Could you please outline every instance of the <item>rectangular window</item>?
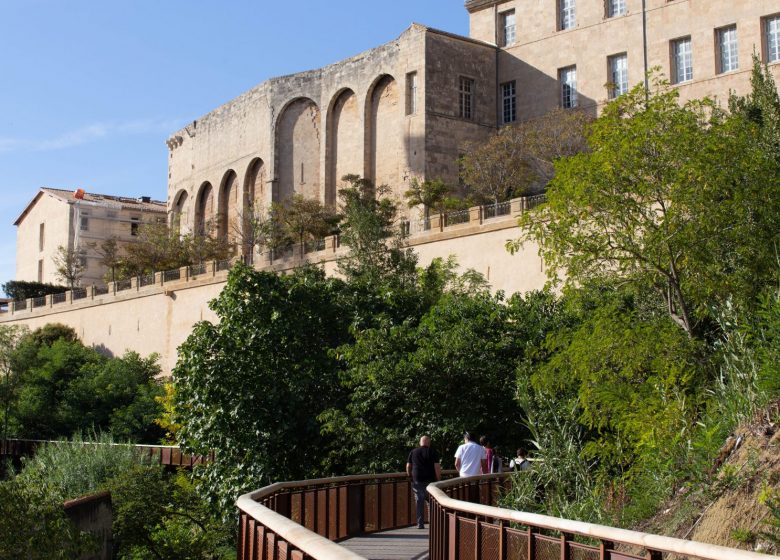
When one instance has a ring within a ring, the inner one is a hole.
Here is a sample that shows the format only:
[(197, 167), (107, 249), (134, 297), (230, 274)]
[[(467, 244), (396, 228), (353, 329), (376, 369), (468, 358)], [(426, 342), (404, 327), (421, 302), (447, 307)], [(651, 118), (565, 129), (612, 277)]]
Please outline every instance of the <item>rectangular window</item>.
[(628, 91), (628, 78), (627, 55), (625, 52), (620, 54), (608, 57), (609, 75), (609, 97), (612, 99), (616, 98)]
[(87, 216), (82, 216), (80, 219), (80, 227), (81, 231), (88, 231), (89, 229), (89, 217)]
[(564, 30), (572, 28), (576, 26), (576, 5), (575, 0), (558, 0), (559, 12), (559, 29)]
[(626, 0), (607, 0), (607, 17), (614, 17), (624, 15), (626, 14)]
[(514, 122), (517, 120), (516, 109), (516, 82), (514, 81), (501, 84), (502, 106), (502, 124), (506, 124)]
[(131, 217), (131, 224), (130, 232), (131, 236), (138, 236), (139, 233), (140, 219), (139, 217)]
[(692, 45), (690, 36), (672, 41), (671, 45), (672, 65), (672, 74), (674, 78), (674, 83), (680, 83), (693, 80), (692, 51)]
[(774, 62), (780, 60), (780, 15), (766, 18), (764, 23), (766, 47), (767, 48), (766, 61), (769, 62)]
[(406, 115), (412, 115), (417, 113), (417, 72), (411, 72), (407, 74), (406, 80), (407, 86), (406, 109)]
[(499, 14), (500, 24), (501, 29), (500, 46), (509, 46), (514, 44), (516, 39), (516, 26), (515, 11), (511, 10)]
[(78, 262), (80, 267), (86, 269), (88, 265), (87, 257), (83, 256), (79, 256), (78, 258)]
[(42, 223), (39, 226), (39, 251), (43, 251), (44, 250), (45, 242), (45, 225), (46, 224)]
[(466, 77), (460, 77), (459, 82), (459, 117), (466, 119), (473, 120), (474, 108), (474, 80)]
[(43, 260), (38, 260), (38, 282), (41, 283), (43, 282), (43, 269), (44, 263), (43, 265)]
[(561, 106), (564, 108), (573, 108), (577, 106), (577, 85), (576, 66), (570, 66), (559, 70), (559, 80), (561, 87)]
[(717, 43), (719, 50), (719, 73), (728, 72), (738, 70), (738, 51), (737, 30), (736, 25), (726, 27), (716, 30)]

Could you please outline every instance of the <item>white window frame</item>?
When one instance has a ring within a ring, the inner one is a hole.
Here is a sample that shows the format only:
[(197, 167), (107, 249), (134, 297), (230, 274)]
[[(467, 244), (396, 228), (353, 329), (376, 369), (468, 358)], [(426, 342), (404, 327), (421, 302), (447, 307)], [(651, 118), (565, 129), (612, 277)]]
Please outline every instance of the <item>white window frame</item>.
[(501, 37), (500, 46), (504, 47), (514, 45), (516, 41), (516, 13), (514, 9), (512, 9), (499, 13)]
[(738, 43), (737, 26), (736, 24), (716, 29), (716, 43), (718, 47), (718, 58), (719, 64), (718, 73), (723, 73), (735, 71), (739, 69)]
[(474, 101), (475, 79), (465, 76), (459, 76), (459, 117), (468, 120), (474, 120)]
[(406, 115), (413, 115), (417, 113), (417, 102), (418, 88), (417, 71), (407, 73), (406, 78), (407, 82)]
[(608, 18), (616, 17), (621, 16), (626, 14), (627, 12), (626, 0), (607, 0), (607, 7), (606, 14)]
[(770, 63), (780, 61), (780, 14), (764, 18), (764, 38), (766, 49), (766, 54), (765, 58), (767, 63)]
[(671, 53), (674, 82), (676, 84), (692, 81), (694, 76), (693, 69), (693, 64), (692, 41), (690, 36), (675, 39), (671, 43)]
[(559, 30), (567, 30), (576, 27), (576, 0), (558, 0), (559, 14), (558, 13), (559, 21)]
[(560, 87), (560, 103), (562, 108), (576, 108), (578, 104), (577, 77), (577, 70), (576, 65), (560, 68), (558, 72)]
[(512, 80), (501, 84), (502, 112), (501, 120), (502, 124), (510, 124), (517, 121), (517, 100), (516, 81)]
[(614, 99), (624, 94), (628, 91), (628, 64), (627, 53), (623, 52), (608, 57), (609, 85), (609, 98)]

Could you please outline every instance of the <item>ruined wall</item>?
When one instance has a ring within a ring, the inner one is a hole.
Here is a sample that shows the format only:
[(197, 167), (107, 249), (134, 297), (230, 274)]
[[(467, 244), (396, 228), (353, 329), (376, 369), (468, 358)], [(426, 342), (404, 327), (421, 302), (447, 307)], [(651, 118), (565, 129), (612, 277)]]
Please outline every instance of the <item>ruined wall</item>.
[(354, 91), (346, 89), (338, 95), (333, 107), (330, 119), (328, 157), (328, 177), (325, 195), (325, 204), (335, 205), (337, 201), (337, 191), (343, 176), (348, 174), (363, 175), (364, 149), (364, 138), (361, 114), (357, 97)]
[(320, 199), (320, 147), (321, 143), (320, 122), (320, 111), (316, 103), (310, 99), (302, 98), (294, 101), (284, 109), (277, 127), (277, 166), (278, 188), (274, 200), (280, 202), (290, 200), (295, 194), (310, 198)]
[(368, 149), (370, 154), (367, 175), (376, 185), (386, 185), (390, 187), (389, 196), (400, 201), (405, 190), (403, 181), (398, 180), (401, 175), (400, 171), (409, 167), (403, 143), (403, 110), (400, 100), (399, 86), (395, 78), (391, 76), (384, 76), (378, 82), (372, 92), (370, 103), (368, 133), (370, 139)]

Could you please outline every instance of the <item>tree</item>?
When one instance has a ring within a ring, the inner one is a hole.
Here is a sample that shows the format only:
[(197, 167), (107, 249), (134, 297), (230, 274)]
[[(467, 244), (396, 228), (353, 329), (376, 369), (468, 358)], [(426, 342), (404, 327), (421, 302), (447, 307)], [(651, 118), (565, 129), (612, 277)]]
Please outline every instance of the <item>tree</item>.
[(340, 230), (341, 243), (349, 248), (349, 254), (339, 261), (339, 270), (348, 280), (377, 285), (390, 281), (399, 285), (407, 285), (415, 280), (417, 259), (412, 250), (404, 247), (405, 239), (402, 230), (396, 222), (397, 210), (395, 203), (385, 195), (389, 192), (389, 187), (382, 185), (376, 188), (371, 181), (355, 175), (347, 175), (342, 179), (350, 185), (339, 190), (342, 219)]
[(324, 206), (316, 199), (308, 199), (296, 193), (292, 199), (283, 204), (278, 210), (291, 238), (295, 240), (300, 246), (302, 251), (306, 241), (320, 239), (334, 232), (340, 217), (334, 212)]
[(117, 272), (122, 263), (122, 254), (121, 249), (118, 244), (118, 237), (112, 236), (100, 243), (101, 244), (93, 243), (91, 245), (92, 249), (97, 253), (100, 258), (99, 263), (107, 269), (105, 280), (108, 282), (115, 282), (117, 279)]
[(13, 369), (13, 356), (22, 337), (26, 332), (26, 327), (0, 325), (0, 375), (2, 379), (3, 424), (3, 440), (8, 438), (9, 417), (11, 402), (15, 398), (18, 385), (18, 376)]
[(452, 187), (440, 180), (428, 180), (421, 182), (416, 178), (412, 178), (410, 189), (404, 193), (409, 208), (411, 208), (422, 205), (427, 213), (433, 210), (439, 214), (443, 214), (447, 208), (453, 204), (453, 199), (449, 196), (453, 191)]
[(678, 104), (678, 93), (657, 80), (654, 91), (648, 93), (641, 85), (609, 104), (591, 129), (588, 152), (559, 160), (555, 166), (556, 175), (548, 188), (546, 205), (520, 217), (521, 239), (507, 245), (515, 251), (526, 238), (537, 242), (552, 279), (564, 272), (570, 284), (608, 277), (653, 287), (662, 297), (670, 316), (690, 335), (696, 335), (709, 306), (731, 299), (742, 305), (756, 296), (756, 286), (764, 285), (775, 276), (774, 249), (780, 225), (780, 168), (756, 140), (756, 126), (738, 115), (727, 117), (709, 100)]
[(585, 133), (592, 119), (588, 114), (580, 110), (556, 109), (535, 120), (504, 127), (486, 142), (469, 144), (465, 154), (461, 159), (461, 177), (468, 187), (468, 191), (479, 204), (498, 203), (514, 197), (542, 190), (554, 176), (554, 163), (558, 158), (570, 156), (586, 150)]
[(175, 386), (174, 421), (183, 425), (177, 434), (180, 444), (189, 451), (200, 453), (215, 451), (217, 460), (203, 469), (203, 489), (211, 503), (227, 516), (233, 516), (235, 496), (276, 480), (292, 480), (320, 475), (320, 452), (327, 447), (316, 418), (321, 411), (331, 406), (340, 394), (337, 363), (330, 350), (348, 341), (351, 319), (344, 305), (344, 283), (313, 268), (298, 269), (289, 276), (255, 271), (243, 265), (236, 265), (231, 270), (227, 284), (210, 306), (220, 320), (216, 323), (199, 322), (179, 350), (179, 360), (173, 372)]
[(72, 289), (78, 286), (85, 270), (87, 266), (86, 261), (86, 255), (84, 251), (80, 249), (67, 248), (61, 245), (59, 245), (56, 253), (53, 258), (57, 278), (66, 283), (69, 288)]
[(12, 280), (2, 284), (2, 289), (8, 297), (16, 301), (32, 298), (43, 297), (47, 295), (66, 292), (69, 287), (29, 281)]
[(766, 65), (761, 63), (758, 55), (754, 54), (751, 78), (751, 93), (742, 97), (731, 94), (729, 101), (729, 106), (732, 113), (739, 114), (757, 125), (761, 132), (761, 141), (767, 151), (780, 161), (780, 99), (773, 76)]

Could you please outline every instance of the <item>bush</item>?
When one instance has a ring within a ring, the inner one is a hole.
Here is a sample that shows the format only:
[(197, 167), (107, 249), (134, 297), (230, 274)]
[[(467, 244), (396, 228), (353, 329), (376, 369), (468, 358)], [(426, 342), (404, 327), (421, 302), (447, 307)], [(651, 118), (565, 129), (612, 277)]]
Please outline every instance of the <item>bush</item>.
[(27, 281), (12, 280), (3, 284), (2, 288), (8, 297), (16, 301), (31, 298), (41, 297), (52, 294), (62, 293), (70, 289), (65, 286), (43, 283)]

